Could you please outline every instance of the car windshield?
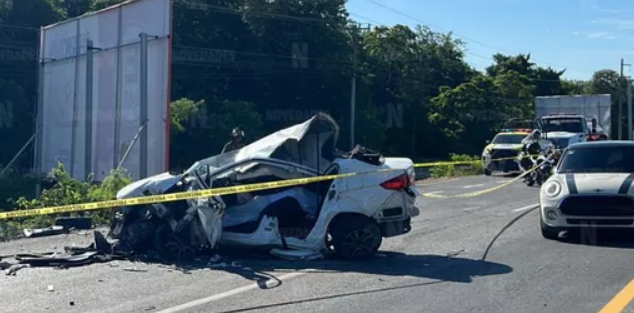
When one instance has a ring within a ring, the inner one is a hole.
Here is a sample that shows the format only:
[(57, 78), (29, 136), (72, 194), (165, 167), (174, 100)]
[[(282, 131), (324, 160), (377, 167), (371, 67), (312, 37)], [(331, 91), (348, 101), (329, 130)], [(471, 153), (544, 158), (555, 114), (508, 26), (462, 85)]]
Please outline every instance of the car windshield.
[(508, 134), (499, 134), (493, 139), (492, 143), (495, 144), (521, 144), (522, 140), (528, 135)]
[(567, 151), (564, 155), (559, 168), (559, 173), (630, 173), (634, 172), (634, 147), (585, 147), (583, 148), (575, 148)]
[(584, 132), (583, 123), (587, 123), (585, 121), (579, 118), (553, 118), (551, 119), (545, 119), (544, 121), (545, 125), (545, 129), (549, 132), (571, 132), (575, 133)]

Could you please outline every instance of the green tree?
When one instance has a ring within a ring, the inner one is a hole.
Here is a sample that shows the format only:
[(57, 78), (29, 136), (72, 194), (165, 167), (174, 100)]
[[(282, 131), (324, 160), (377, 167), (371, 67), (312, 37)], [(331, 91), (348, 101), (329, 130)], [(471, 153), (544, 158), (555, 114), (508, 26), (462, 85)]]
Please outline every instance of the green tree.
[[(590, 90), (592, 94), (610, 94), (612, 99), (612, 105), (611, 113), (612, 120), (611, 122), (612, 126), (611, 133), (618, 137), (618, 117), (622, 116), (621, 124), (623, 128), (622, 133), (627, 134), (626, 124), (627, 126), (626, 95), (626, 83), (624, 79), (621, 79), (619, 73), (610, 69), (603, 69), (605, 70), (600, 70), (594, 73), (590, 81)], [(619, 115), (619, 99), (621, 103), (621, 114)]]

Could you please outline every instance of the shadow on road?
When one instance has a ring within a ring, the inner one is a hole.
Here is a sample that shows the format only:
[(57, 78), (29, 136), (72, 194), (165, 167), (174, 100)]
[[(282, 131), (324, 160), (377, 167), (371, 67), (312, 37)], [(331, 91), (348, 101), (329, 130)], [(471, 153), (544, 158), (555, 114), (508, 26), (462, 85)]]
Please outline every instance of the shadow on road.
[(588, 228), (584, 229), (572, 230), (567, 231), (561, 241), (561, 242), (569, 244), (592, 246), (597, 246), (619, 248), (630, 249), (634, 249), (634, 230), (626, 229), (605, 229)]
[(512, 272), (512, 268), (506, 265), (485, 261), (435, 255), (411, 255), (394, 252), (382, 252), (372, 259), (361, 261), (318, 260), (312, 261), (291, 261), (272, 258), (256, 260), (229, 256), (233, 260), (243, 264), (243, 267), (230, 267), (222, 270), (236, 274), (248, 279), (258, 281), (263, 279), (267, 280), (272, 277), (265, 272), (298, 271), (308, 269), (318, 273), (336, 273), (347, 272), (393, 276), (408, 276), (455, 282), (470, 283), (473, 277), (505, 274)]
[(277, 278), (265, 272), (282, 272), (286, 271), (293, 272), (311, 268), (311, 273), (330, 273), (334, 274), (347, 272), (395, 276), (410, 276), (431, 279), (407, 284), (401, 284), (371, 289), (359, 286), (348, 292), (321, 296), (312, 296), (302, 299), (259, 305), (225, 311), (221, 313), (233, 313), (275, 308), (286, 306), (353, 296), (379, 293), (389, 291), (421, 287), (449, 282), (470, 283), (474, 277), (505, 274), (512, 272), (512, 267), (496, 263), (462, 258), (434, 255), (410, 255), (393, 252), (383, 252), (371, 260), (346, 262), (330, 260), (314, 261), (289, 261), (269, 258), (257, 260), (252, 258), (244, 259), (234, 256), (233, 260), (244, 264), (247, 268), (228, 268), (224, 271), (236, 274), (248, 279), (253, 280), (263, 289), (269, 289), (267, 281), (276, 280), (281, 284)]

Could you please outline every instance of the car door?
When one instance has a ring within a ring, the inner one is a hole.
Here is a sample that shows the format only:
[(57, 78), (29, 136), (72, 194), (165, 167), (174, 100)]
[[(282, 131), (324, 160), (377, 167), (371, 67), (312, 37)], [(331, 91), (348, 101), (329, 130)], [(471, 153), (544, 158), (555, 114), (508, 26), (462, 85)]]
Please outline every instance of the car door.
[[(280, 233), (279, 222), (277, 218), (261, 214), (266, 205), (269, 198), (272, 202), (281, 197), (277, 195), (292, 195), (289, 187), (277, 189), (256, 190), (252, 193), (234, 194), (220, 196), (226, 205), (221, 241), (225, 244), (232, 245), (257, 246), (282, 246), (284, 241)], [(214, 174), (209, 177), (208, 184), (218, 188), (251, 184), (254, 179), (259, 184), (286, 179), (314, 177), (316, 173), (300, 165), (282, 161), (261, 159), (255, 159), (238, 163)], [(262, 176), (266, 181), (258, 181), (259, 175), (272, 174), (278, 178), (272, 179), (267, 176)]]

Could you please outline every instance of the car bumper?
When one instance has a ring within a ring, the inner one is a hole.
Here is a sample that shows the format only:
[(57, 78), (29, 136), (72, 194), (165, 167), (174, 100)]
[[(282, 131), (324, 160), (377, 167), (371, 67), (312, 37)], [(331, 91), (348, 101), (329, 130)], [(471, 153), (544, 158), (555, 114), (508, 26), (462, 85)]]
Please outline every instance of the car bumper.
[(603, 228), (634, 228), (634, 215), (624, 216), (612, 216), (590, 215), (571, 215), (563, 214), (561, 210), (555, 206), (540, 206), (542, 221), (549, 227), (566, 229), (590, 227)]
[(393, 221), (388, 221), (378, 222), (381, 229), (383, 237), (392, 237), (402, 235), (411, 232), (411, 218), (409, 217), (403, 220)]
[(504, 171), (502, 172), (518, 171), (520, 170), (518, 164), (513, 160), (490, 161), (487, 162), (483, 157), (483, 167), (493, 171)]

